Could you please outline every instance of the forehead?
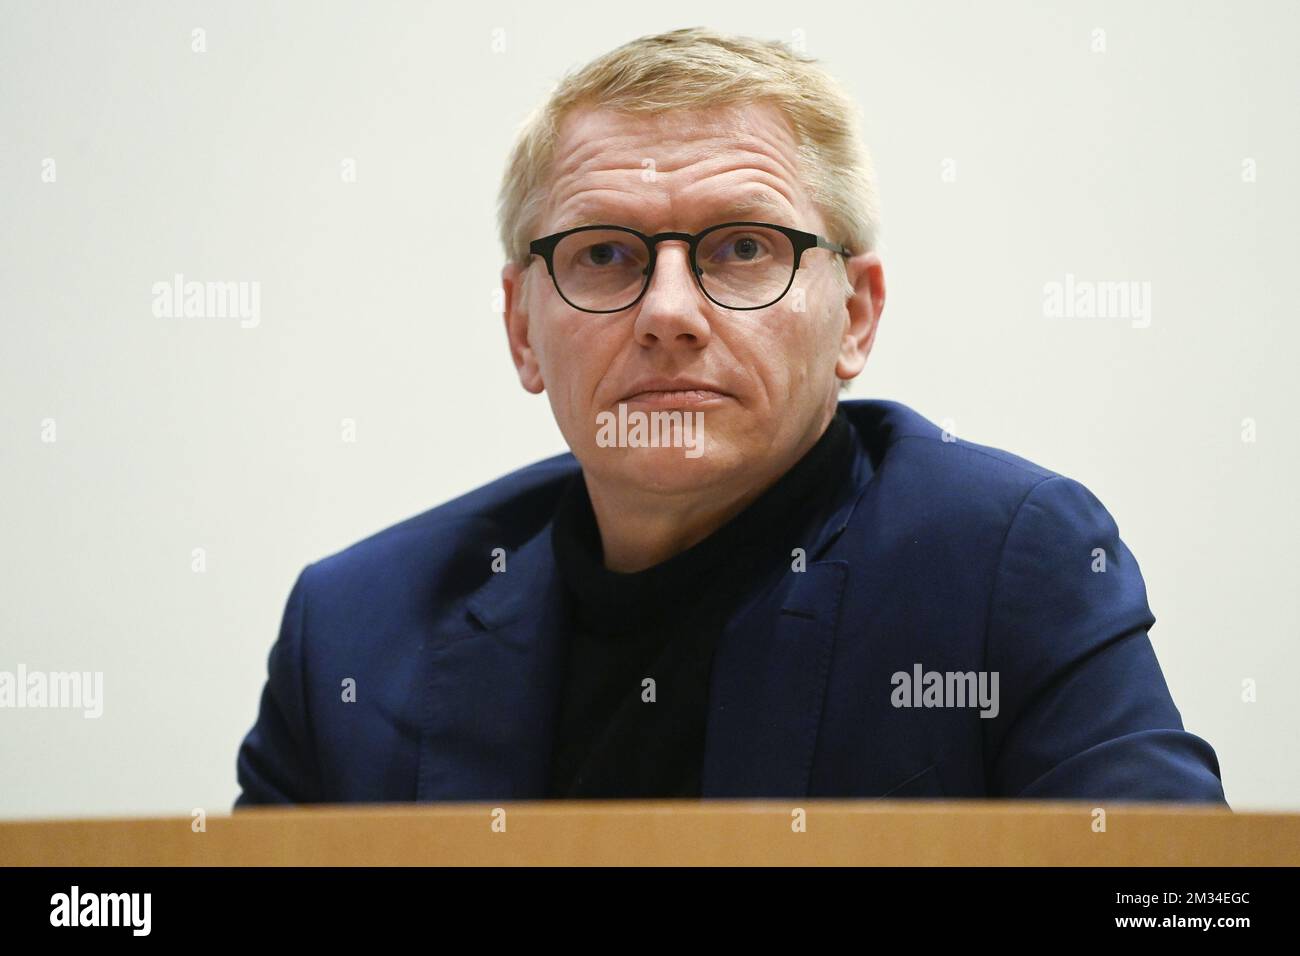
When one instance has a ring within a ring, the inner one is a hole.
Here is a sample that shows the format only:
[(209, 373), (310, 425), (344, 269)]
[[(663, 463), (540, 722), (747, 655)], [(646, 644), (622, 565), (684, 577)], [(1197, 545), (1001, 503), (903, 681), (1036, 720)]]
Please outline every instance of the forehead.
[(802, 181), (797, 138), (785, 116), (772, 104), (757, 103), (729, 107), (640, 115), (599, 108), (581, 108), (568, 115), (560, 127), (547, 203), (542, 216), (548, 232), (608, 221), (652, 231), (701, 228), (722, 218), (756, 218), (807, 227), (812, 208)]

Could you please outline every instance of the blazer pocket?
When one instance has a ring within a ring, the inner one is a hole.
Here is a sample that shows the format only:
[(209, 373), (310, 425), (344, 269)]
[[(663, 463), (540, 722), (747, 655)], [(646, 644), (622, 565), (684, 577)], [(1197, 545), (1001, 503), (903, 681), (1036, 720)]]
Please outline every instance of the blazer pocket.
[(943, 793), (938, 774), (938, 761), (907, 778), (902, 782), (881, 795), (878, 799), (890, 798), (895, 799), (935, 797), (943, 797)]

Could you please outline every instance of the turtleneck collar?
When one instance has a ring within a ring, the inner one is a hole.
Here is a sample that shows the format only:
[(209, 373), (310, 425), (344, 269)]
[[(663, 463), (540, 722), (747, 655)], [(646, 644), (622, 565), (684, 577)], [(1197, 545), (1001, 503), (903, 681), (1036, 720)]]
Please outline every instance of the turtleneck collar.
[(696, 545), (652, 567), (633, 573), (613, 572), (604, 566), (599, 532), (582, 473), (575, 475), (563, 494), (555, 516), (552, 540), (557, 565), (585, 623), (599, 630), (614, 631), (630, 620), (666, 620), (708, 595), (721, 593), (754, 581), (777, 564), (790, 564), (792, 549), (810, 544), (803, 535), (828, 517), (821, 513), (830, 496), (818, 493), (849, 479), (856, 433), (838, 408), (821, 437), (799, 461), (741, 512)]

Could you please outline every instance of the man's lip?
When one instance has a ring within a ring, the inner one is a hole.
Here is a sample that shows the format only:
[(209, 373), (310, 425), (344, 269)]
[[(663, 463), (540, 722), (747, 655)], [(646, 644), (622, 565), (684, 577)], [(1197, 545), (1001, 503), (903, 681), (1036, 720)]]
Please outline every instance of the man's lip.
[(731, 397), (728, 393), (709, 388), (675, 388), (673, 389), (644, 389), (621, 398), (619, 403), (642, 405), (665, 408), (678, 408), (711, 404)]
[(677, 396), (689, 400), (699, 400), (732, 397), (727, 391), (708, 381), (682, 377), (683, 378), (649, 378), (635, 381), (620, 401), (640, 401), (663, 396)]

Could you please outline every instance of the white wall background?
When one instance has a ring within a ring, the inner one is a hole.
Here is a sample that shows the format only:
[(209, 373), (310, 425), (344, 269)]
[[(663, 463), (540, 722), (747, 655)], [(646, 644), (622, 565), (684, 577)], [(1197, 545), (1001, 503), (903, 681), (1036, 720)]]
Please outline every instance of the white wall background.
[[(1151, 636), (1186, 725), (1217, 747), (1230, 803), (1239, 808), (1300, 807), (1297, 567), (1297, 390), (1298, 6), (1292, 2), (999, 3), (483, 3), (2, 3), (0, 24), (0, 669), (103, 671), (106, 708), (98, 721), (70, 711), (0, 710), (0, 817), (225, 812), (236, 795), (235, 752), (253, 717), (289, 585), (303, 564), (530, 461), (565, 449), (545, 401), (518, 388), (493, 303), (501, 262), (494, 229), (495, 189), (515, 126), (564, 70), (638, 35), (694, 24), (805, 43), (862, 103), (883, 192), (888, 300), (875, 353), (851, 395), (898, 398), (971, 440), (1002, 446), (1083, 481), (1109, 506), (1141, 564), (1158, 621)], [(1043, 284), (1065, 276), (1151, 282), (1152, 322), (1044, 319)], [(179, 272), (192, 279), (261, 282), (261, 324), (154, 317), (151, 286)], [(191, 552), (206, 548), (207, 573), (192, 573)], [(357, 441), (341, 441), (342, 418), (355, 419)], [(1242, 442), (1242, 419), (1257, 421), (1257, 441)], [(41, 441), (42, 420), (56, 420), (57, 442)], [(206, 30), (206, 53), (192, 52), (192, 29)], [(357, 182), (340, 181), (344, 159), (356, 160)], [(1242, 702), (1244, 679), (1257, 681), (1257, 702)], [(56, 182), (42, 182), (45, 159), (55, 159)]]

